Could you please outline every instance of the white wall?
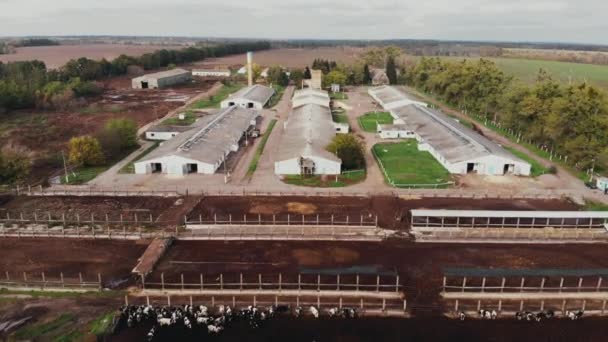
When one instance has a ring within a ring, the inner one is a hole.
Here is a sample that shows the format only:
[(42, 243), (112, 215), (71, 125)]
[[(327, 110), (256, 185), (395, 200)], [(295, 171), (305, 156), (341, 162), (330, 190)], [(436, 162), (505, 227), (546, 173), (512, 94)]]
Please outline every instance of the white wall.
[(336, 133), (342, 134), (346, 134), (349, 133), (349, 129), (350, 129), (349, 125), (345, 123), (338, 123), (334, 122), (334, 126), (336, 130)]
[(200, 174), (213, 174), (219, 166), (185, 158), (171, 155), (159, 158), (138, 162), (135, 163), (135, 174), (148, 174), (152, 173), (151, 163), (160, 163), (162, 166), (162, 174), (177, 175), (182, 175), (186, 174), (186, 164), (197, 164), (198, 172)]
[(230, 98), (221, 102), (221, 108), (227, 108), (231, 106), (232, 104), (237, 105), (243, 108), (249, 108), (249, 104), (252, 103), (253, 105), (253, 109), (262, 110), (264, 106), (264, 104), (259, 102), (250, 101), (245, 99), (238, 99)]
[(150, 131), (146, 132), (146, 139), (149, 140), (153, 140), (164, 141), (169, 140), (179, 134), (179, 132), (148, 132)]
[[(304, 156), (304, 158), (312, 159), (315, 164), (315, 175), (337, 175), (341, 174), (341, 163), (330, 160), (324, 158), (313, 156)], [(301, 171), (299, 163), (299, 158), (294, 158), (292, 159), (275, 162), (275, 174), (280, 175), (297, 175), (301, 174)]]
[(211, 76), (218, 77), (229, 77), (231, 72), (227, 71), (207, 71), (197, 70), (193, 70), (192, 73), (195, 76), (207, 77)]
[(415, 138), (415, 134), (413, 132), (405, 130), (384, 130), (379, 132), (379, 136), (383, 139), (388, 139)]

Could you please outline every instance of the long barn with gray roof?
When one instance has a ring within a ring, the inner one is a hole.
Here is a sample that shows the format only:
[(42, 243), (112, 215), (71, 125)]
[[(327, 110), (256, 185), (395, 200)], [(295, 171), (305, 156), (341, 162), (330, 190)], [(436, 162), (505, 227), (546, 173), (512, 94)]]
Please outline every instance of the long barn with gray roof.
[(179, 134), (161, 145), (135, 164), (135, 174), (142, 174), (159, 173), (173, 175), (183, 175), (191, 173), (214, 174), (230, 153), (238, 151), (241, 140), (255, 124), (259, 113), (253, 110), (233, 106), (221, 110), (217, 113), (203, 118), (194, 123), (192, 129)]
[(418, 142), (418, 150), (427, 151), (451, 173), (458, 174), (476, 173), (486, 175), (503, 175), (508, 174), (529, 176), (531, 172), (531, 165), (485, 137), (459, 123), (456, 119), (452, 118), (437, 110), (429, 108), (424, 104), (412, 100), (395, 88), (386, 86), (379, 90), (372, 88), (369, 92), (373, 97), (381, 100), (394, 119), (394, 124), (399, 126), (403, 131), (411, 132)]

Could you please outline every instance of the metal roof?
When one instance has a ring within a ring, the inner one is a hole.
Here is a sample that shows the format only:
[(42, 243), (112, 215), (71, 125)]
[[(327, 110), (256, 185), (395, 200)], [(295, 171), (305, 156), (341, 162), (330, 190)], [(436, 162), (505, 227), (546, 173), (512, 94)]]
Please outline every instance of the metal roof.
[(178, 68), (174, 69), (143, 75), (134, 79), (144, 79), (148, 78), (148, 79), (152, 78), (159, 79), (176, 76), (184, 74), (191, 74), (191, 72), (187, 70)]
[(261, 85), (257, 84), (252, 86), (243, 88), (238, 91), (230, 96), (229, 96), (227, 100), (242, 99), (249, 101), (261, 103), (264, 105), (266, 104), (275, 92), (273, 88), (268, 87)]
[(414, 104), (427, 105), (423, 102), (417, 101), (395, 88), (387, 85), (375, 87), (369, 89), (369, 93), (372, 97), (378, 101), (380, 105), (386, 109), (390, 109), (396, 105), (401, 105)]
[(146, 132), (184, 132), (193, 129), (193, 127), (191, 126), (187, 126), (167, 125), (159, 125), (157, 126), (153, 126), (146, 130)]
[(390, 111), (399, 118), (426, 143), (428, 144), (448, 161), (452, 163), (456, 163), (479, 158), (491, 155), (497, 156), (522, 163), (526, 162), (507, 151), (497, 144), (482, 136), (470, 129), (462, 125), (454, 119), (438, 111), (417, 105), (414, 104), (395, 108)]
[(290, 114), (284, 130), (278, 152), (277, 161), (282, 161), (302, 157), (315, 156), (338, 162), (342, 162), (338, 157), (326, 150), (326, 146), (330, 144), (336, 133), (330, 110), (329, 108), (321, 105), (309, 103), (293, 109)]
[(164, 143), (141, 160), (143, 162), (168, 156), (177, 156), (210, 164), (214, 164), (223, 160), (225, 155), (230, 152), (230, 146), (238, 143), (243, 134), (251, 125), (251, 122), (259, 115), (256, 111), (236, 106), (232, 106), (222, 110), (215, 114), (207, 116), (194, 123), (195, 127), (188, 131), (180, 134)]
[(425, 209), (411, 209), (412, 216), (425, 217), (444, 217), (489, 218), (493, 217), (500, 218), (580, 218), (603, 218), (608, 219), (608, 211), (511, 211), (489, 210), (451, 210), (439, 209), (435, 210)]

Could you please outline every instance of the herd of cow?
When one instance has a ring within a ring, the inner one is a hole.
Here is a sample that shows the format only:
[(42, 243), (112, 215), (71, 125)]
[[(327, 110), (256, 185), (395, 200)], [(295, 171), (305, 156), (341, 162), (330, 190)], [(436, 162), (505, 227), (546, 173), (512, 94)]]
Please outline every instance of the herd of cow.
[[(519, 311), (515, 313), (515, 319), (522, 321), (534, 321), (539, 322), (543, 320), (550, 319), (555, 317), (555, 312), (552, 310), (544, 310), (536, 313), (528, 311)], [(495, 320), (498, 316), (497, 311), (493, 310), (480, 309), (478, 312), (480, 318), (486, 320)], [(572, 320), (577, 320), (582, 318), (584, 311), (580, 310), (576, 311), (571, 311), (567, 310), (564, 316)], [(460, 320), (464, 320), (468, 317), (464, 311), (458, 311), (458, 317)]]

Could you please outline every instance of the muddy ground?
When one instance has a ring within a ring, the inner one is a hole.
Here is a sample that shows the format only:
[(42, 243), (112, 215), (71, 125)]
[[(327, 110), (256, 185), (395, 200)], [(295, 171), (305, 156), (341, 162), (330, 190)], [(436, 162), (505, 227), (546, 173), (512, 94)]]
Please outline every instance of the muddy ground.
[(65, 213), (67, 219), (75, 219), (76, 213), (84, 220), (90, 218), (92, 213), (99, 220), (103, 220), (106, 214), (113, 220), (117, 220), (121, 214), (125, 220), (135, 221), (135, 213), (141, 219), (149, 220), (150, 214), (158, 227), (173, 227), (181, 221), (183, 221), (183, 217), (199, 199), (194, 197), (182, 198), (147, 197), (140, 196), (124, 197), (94, 196), (58, 196), (48, 197), (26, 196), (0, 196), (0, 215), (6, 216), (6, 211), (10, 213), (11, 217), (18, 217), (23, 212), (25, 217), (31, 219), (35, 210), (41, 218), (50, 213), (56, 218)]
[(266, 279), (275, 279), (280, 272), (285, 282), (296, 282), (298, 273), (308, 273), (302, 281), (315, 281), (317, 272), (322, 274), (322, 282), (335, 282), (335, 270), (345, 270), (352, 274), (340, 277), (343, 282), (354, 281), (355, 273), (371, 271), (371, 279), (362, 276), (362, 281), (375, 283), (375, 272), (382, 272), (381, 282), (394, 283), (392, 272), (399, 274), (411, 307), (436, 313), (443, 310), (437, 296), (442, 286), (443, 268), (450, 267), (506, 268), (524, 269), (531, 268), (608, 268), (605, 245), (477, 245), (455, 244), (416, 244), (402, 241), (372, 242), (274, 242), (268, 241), (246, 242), (219, 242), (177, 241), (163, 258), (149, 279), (155, 282), (160, 281), (160, 274), (164, 273), (165, 282), (178, 283), (182, 273), (186, 283), (198, 283), (202, 272), (209, 279), (216, 279), (222, 272), (226, 282), (237, 281), (240, 273), (244, 273), (245, 281), (255, 282), (259, 273)]
[(578, 210), (578, 206), (569, 201), (559, 200), (493, 199), (469, 199), (441, 198), (403, 199), (395, 197), (315, 197), (293, 196), (258, 196), (246, 197), (214, 196), (203, 198), (189, 215), (189, 219), (197, 219), (201, 217), (205, 220), (212, 220), (215, 214), (218, 219), (226, 219), (230, 214), (235, 218), (242, 218), (245, 213), (254, 219), (258, 214), (268, 218), (276, 214), (276, 219), (286, 220), (287, 214), (297, 216), (306, 215), (311, 219), (318, 214), (326, 218), (332, 215), (343, 218), (348, 214), (351, 220), (359, 221), (361, 216), (365, 218), (378, 216), (378, 223), (380, 227), (391, 229), (404, 229), (409, 227), (408, 211), (412, 209), (449, 209), (508, 210)]
[(65, 278), (76, 279), (81, 272), (85, 281), (97, 281), (97, 273), (101, 274), (103, 284), (113, 288), (115, 284), (126, 284), (131, 275), (131, 271), (147, 246), (147, 241), (97, 240), (22, 238), (1, 238), (0, 243), (0, 274), (4, 275), (7, 270), (14, 277), (22, 278), (23, 271), (27, 273), (29, 280), (40, 279), (42, 271), (50, 279), (58, 280), (62, 271)]
[[(271, 341), (318, 342), (401, 341), (444, 341), (448, 342), (461, 341), (473, 342), (482, 341), (508, 342), (515, 341), (550, 341), (554, 342), (591, 341), (606, 341), (605, 332), (605, 319), (586, 319), (579, 321), (556, 320), (543, 322), (539, 324), (509, 320), (486, 321), (470, 320), (464, 322), (444, 319), (426, 319), (367, 319), (363, 320), (309, 319), (280, 319), (268, 322), (255, 330), (244, 327), (228, 329), (218, 336), (210, 337), (195, 331), (161, 331), (153, 341), (200, 341), (204, 335), (206, 341)], [(119, 335), (111, 337), (111, 341), (129, 341), (142, 340), (150, 328), (143, 326), (133, 329), (124, 331)]]

